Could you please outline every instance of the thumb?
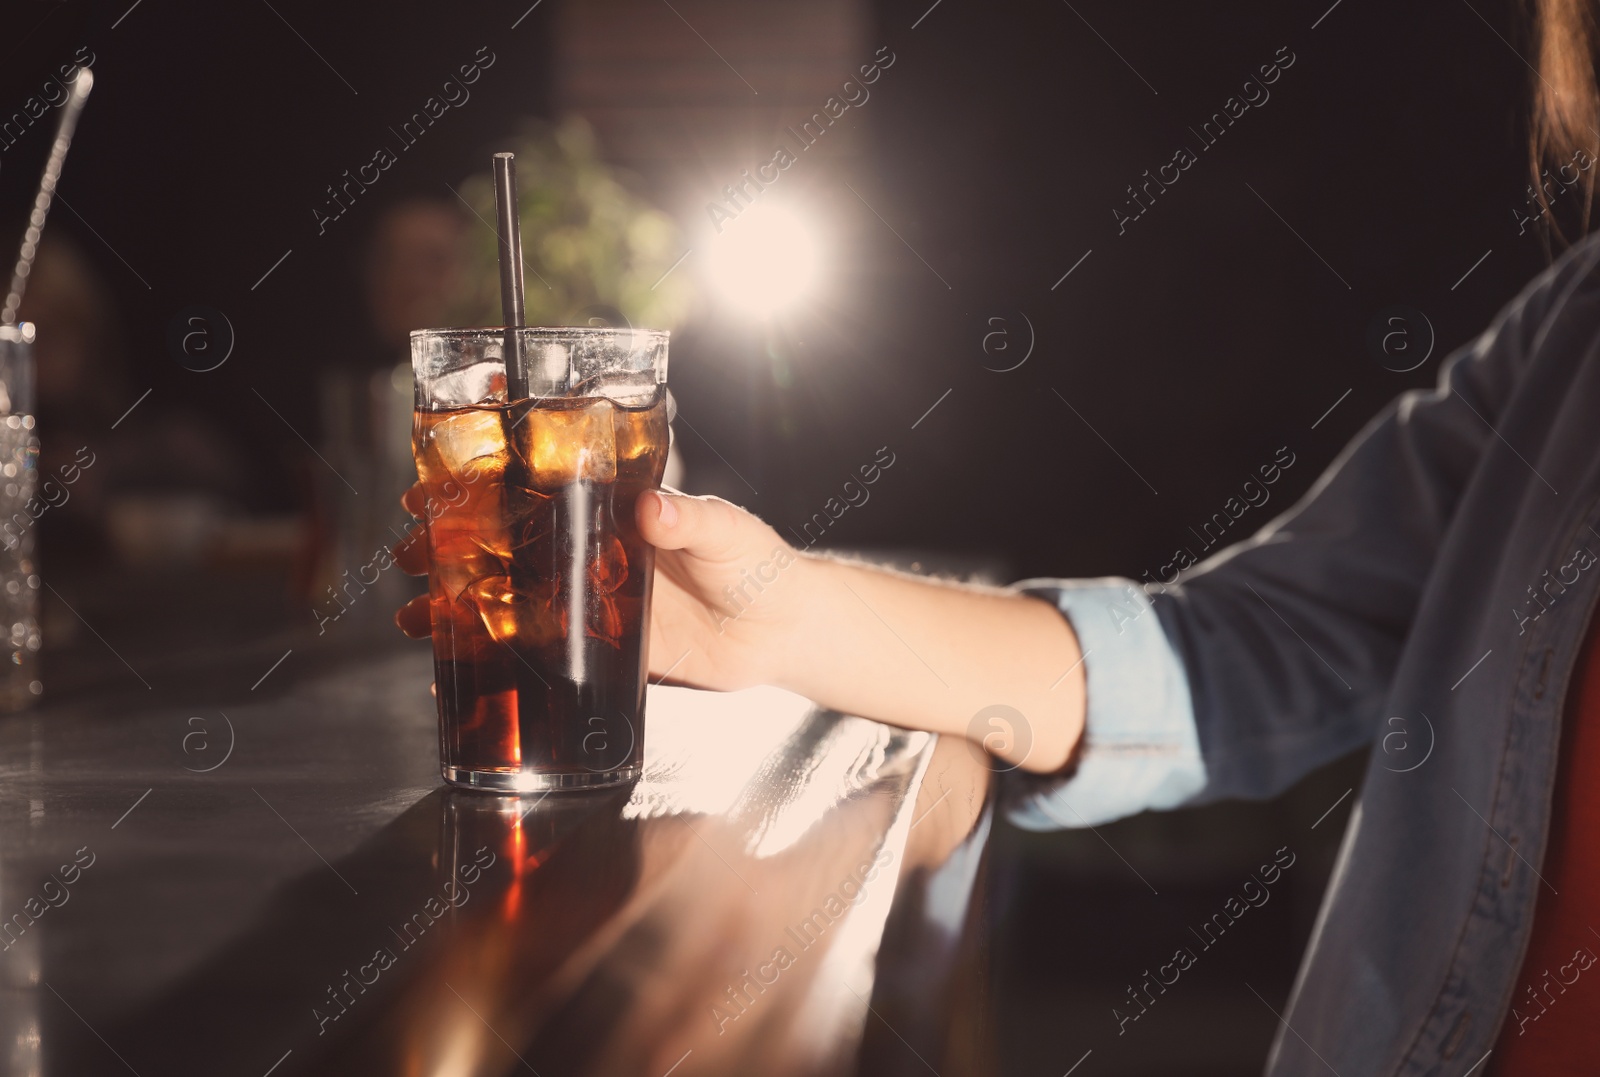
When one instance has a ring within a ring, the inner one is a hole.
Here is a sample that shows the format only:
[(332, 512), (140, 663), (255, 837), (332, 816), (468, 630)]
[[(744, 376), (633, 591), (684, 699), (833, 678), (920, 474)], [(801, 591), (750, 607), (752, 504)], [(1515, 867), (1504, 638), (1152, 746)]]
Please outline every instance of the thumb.
[(666, 488), (644, 494), (637, 501), (636, 522), (643, 537), (657, 548), (665, 550), (682, 550), (694, 556), (715, 561), (736, 560), (757, 538), (756, 532), (764, 527), (753, 516), (721, 498), (690, 496)]

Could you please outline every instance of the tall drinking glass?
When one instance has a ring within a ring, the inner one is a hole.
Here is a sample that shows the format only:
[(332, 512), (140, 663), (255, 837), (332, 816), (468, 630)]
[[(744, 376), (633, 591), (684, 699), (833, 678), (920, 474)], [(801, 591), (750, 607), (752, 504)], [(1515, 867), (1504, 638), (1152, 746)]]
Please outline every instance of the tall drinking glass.
[[(422, 329), (410, 334), (416, 388), (413, 450), (424, 492), (430, 554), (430, 597), (443, 778), (457, 786), (509, 792), (597, 787), (630, 781), (640, 773), (654, 549), (638, 533), (633, 519), (638, 496), (659, 486), (668, 453), (667, 333), (623, 328)], [(527, 394), (508, 400), (507, 381)]]
[(0, 638), (0, 711), (18, 711), (31, 705), (42, 692), (38, 666), (41, 637), (38, 619), (39, 579), (34, 557), (35, 544), (34, 521), (41, 510), (35, 500), (39, 446), (34, 417), (34, 326), (26, 321), (15, 325), (0, 325)]

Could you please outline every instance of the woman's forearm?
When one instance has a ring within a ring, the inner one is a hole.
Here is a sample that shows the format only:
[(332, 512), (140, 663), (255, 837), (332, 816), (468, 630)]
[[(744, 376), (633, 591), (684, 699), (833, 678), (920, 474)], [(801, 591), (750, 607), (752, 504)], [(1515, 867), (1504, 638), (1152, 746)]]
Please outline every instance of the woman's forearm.
[[(1037, 599), (972, 586), (941, 582), (807, 554), (794, 565), (796, 590), (802, 595), (793, 624), (785, 626), (779, 677), (783, 686), (834, 709), (910, 727), (977, 738), (1000, 758), (1034, 772), (1054, 772), (1068, 760), (1082, 732), (1085, 710), (1085, 676), (1078, 641), (1067, 620), (1052, 606)], [(1007, 711), (982, 713), (993, 707), (1013, 708), (1021, 720)]]

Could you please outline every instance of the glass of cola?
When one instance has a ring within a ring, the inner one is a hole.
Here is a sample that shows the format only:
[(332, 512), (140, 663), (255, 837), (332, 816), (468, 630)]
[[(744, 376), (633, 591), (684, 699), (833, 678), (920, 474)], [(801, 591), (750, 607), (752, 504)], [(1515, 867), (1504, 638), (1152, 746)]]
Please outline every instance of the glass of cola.
[(627, 783), (641, 771), (654, 549), (638, 535), (633, 519), (638, 496), (659, 486), (668, 456), (667, 332), (626, 328), (423, 329), (410, 334), (415, 381), (414, 455), (423, 490), (430, 558), (429, 588), (443, 779), (456, 786), (507, 792), (587, 788)]

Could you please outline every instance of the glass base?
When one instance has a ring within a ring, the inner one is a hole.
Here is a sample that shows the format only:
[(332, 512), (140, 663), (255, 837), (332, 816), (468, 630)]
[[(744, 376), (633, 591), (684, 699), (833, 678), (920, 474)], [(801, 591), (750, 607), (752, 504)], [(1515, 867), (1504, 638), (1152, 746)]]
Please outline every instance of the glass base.
[(636, 764), (612, 770), (564, 772), (509, 771), (486, 771), (443, 765), (440, 773), (446, 782), (459, 788), (488, 792), (509, 794), (597, 789), (627, 784), (640, 776), (641, 767)]

